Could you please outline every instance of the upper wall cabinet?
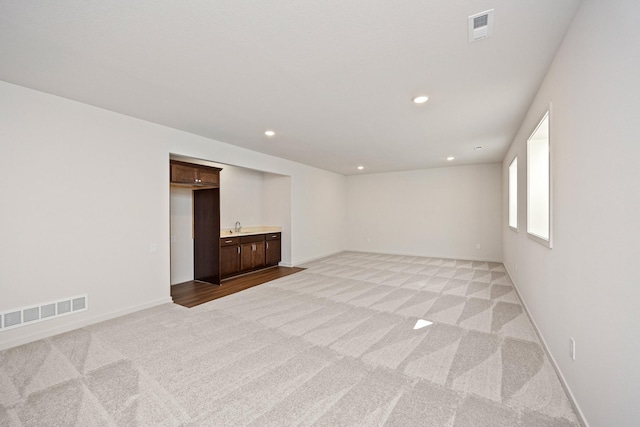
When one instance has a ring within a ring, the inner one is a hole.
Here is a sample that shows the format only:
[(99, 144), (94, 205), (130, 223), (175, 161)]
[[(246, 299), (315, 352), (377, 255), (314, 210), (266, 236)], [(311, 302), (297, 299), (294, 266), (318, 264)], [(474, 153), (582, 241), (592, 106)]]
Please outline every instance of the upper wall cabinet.
[(190, 187), (213, 188), (219, 188), (219, 176), (220, 168), (206, 166), (171, 160), (170, 163), (170, 180), (171, 184)]

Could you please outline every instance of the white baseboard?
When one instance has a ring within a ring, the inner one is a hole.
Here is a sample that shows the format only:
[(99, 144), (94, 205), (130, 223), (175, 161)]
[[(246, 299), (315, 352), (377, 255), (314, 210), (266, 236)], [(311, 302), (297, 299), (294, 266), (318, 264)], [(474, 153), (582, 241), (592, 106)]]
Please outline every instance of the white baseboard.
[(514, 286), (517, 295), (545, 351), (553, 367), (557, 374), (564, 389), (568, 396), (569, 400), (577, 415), (578, 420), (583, 427), (590, 427), (567, 382), (551, 352), (546, 342), (528, 308), (518, 288), (516, 283), (506, 265), (504, 265), (506, 271)]
[[(115, 318), (138, 311), (156, 306), (173, 302), (172, 297), (168, 296), (160, 299), (114, 311), (101, 315), (86, 318), (81, 320), (50, 328), (4, 341), (0, 341), (0, 351), (42, 339), (47, 338), (97, 323)], [(21, 328), (24, 331), (27, 327)], [(43, 323), (39, 323), (41, 326)]]
[(304, 260), (298, 261), (294, 263), (292, 263), (292, 266), (300, 266), (304, 264), (308, 263), (321, 259), (334, 255), (347, 251), (345, 250), (341, 250), (329, 253), (319, 256)]
[(356, 249), (348, 249), (339, 252), (355, 252), (376, 254), (404, 256), (423, 257), (445, 259), (450, 259), (471, 261), (486, 262), (492, 262), (503, 263), (503, 259), (485, 258), (481, 258), (472, 256), (450, 255), (443, 256), (443, 255), (424, 254), (410, 253), (394, 252), (384, 251), (360, 250)]
[(280, 262), (280, 265), (289, 267), (294, 266), (299, 266), (334, 255), (346, 252), (355, 252), (375, 254), (404, 256), (425, 257), (435, 258), (452, 259), (484, 262), (492, 262), (503, 263), (503, 259), (485, 258), (481, 258), (470, 256), (451, 256), (433, 255), (410, 253), (406, 253), (383, 251), (360, 250), (356, 249), (344, 249), (301, 261), (297, 261), (288, 266)]

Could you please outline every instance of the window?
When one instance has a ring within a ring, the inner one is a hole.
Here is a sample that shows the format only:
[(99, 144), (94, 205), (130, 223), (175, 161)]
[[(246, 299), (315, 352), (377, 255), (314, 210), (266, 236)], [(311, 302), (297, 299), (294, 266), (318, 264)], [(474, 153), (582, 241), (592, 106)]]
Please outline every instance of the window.
[(508, 197), (509, 205), (509, 220), (508, 225), (517, 232), (518, 224), (518, 206), (517, 202), (518, 170), (518, 160), (516, 156), (509, 166), (509, 193)]
[(527, 231), (534, 239), (551, 248), (550, 205), (550, 164), (549, 111), (545, 115), (530, 137), (527, 142), (527, 183), (528, 187), (527, 196), (528, 200), (527, 223)]

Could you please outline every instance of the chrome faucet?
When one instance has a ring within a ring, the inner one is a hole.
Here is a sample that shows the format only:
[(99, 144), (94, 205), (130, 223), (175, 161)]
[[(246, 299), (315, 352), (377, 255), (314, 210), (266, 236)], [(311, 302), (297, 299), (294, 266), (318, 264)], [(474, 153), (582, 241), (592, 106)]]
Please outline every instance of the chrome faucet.
[(241, 230), (241, 225), (240, 221), (236, 221), (235, 226), (235, 232), (239, 233)]

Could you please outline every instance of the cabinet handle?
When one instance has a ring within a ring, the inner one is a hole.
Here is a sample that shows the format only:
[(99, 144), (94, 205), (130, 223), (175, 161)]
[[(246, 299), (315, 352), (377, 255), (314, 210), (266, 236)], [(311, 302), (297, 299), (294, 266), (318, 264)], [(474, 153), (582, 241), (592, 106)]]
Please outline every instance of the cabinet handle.
[(267, 241), (266, 245), (266, 249), (270, 248), (269, 247), (269, 243)]
[(227, 240), (226, 243), (232, 243), (232, 240)]
[(241, 250), (240, 246), (238, 246), (237, 249), (237, 253), (240, 254)]
[(272, 235), (272, 238), (277, 238), (277, 235)]

